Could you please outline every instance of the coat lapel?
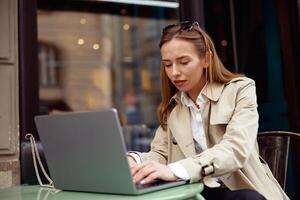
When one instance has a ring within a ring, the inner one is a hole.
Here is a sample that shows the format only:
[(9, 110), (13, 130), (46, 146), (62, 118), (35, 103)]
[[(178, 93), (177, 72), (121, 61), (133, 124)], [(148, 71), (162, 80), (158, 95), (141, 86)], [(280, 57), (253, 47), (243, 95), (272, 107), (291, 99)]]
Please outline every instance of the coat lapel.
[(183, 106), (179, 105), (181, 106), (176, 106), (170, 114), (168, 121), (168, 124), (172, 134), (179, 146), (183, 153), (186, 157), (190, 157), (196, 155), (194, 142), (190, 125), (190, 117), (189, 110), (187, 107)]
[(208, 148), (212, 147), (211, 139), (210, 136), (209, 132), (210, 118), (209, 120), (210, 114), (210, 105), (211, 103), (209, 99), (204, 105), (203, 111), (202, 113), (202, 117), (203, 125), (206, 141), (207, 146)]
[(209, 99), (216, 102), (219, 98), (221, 94), (224, 87), (224, 84), (220, 83), (216, 83), (212, 82), (214, 83), (208, 83), (206, 87), (203, 90), (203, 95), (204, 95)]
[[(179, 146), (185, 156), (188, 157), (196, 155), (195, 146), (192, 134), (191, 126), (189, 109), (181, 104), (180, 99), (177, 92), (170, 100), (171, 103), (174, 99), (177, 103), (177, 107), (176, 105), (170, 114), (168, 121), (168, 125), (170, 129), (172, 134)], [(211, 142), (211, 138), (209, 136), (210, 107), (211, 101), (217, 102), (223, 90), (225, 84), (212, 82), (214, 83), (208, 83), (202, 92), (209, 100), (204, 106), (204, 110), (202, 114), (204, 119), (204, 128), (208, 147), (212, 146)], [(240, 79), (238, 78), (234, 78), (231, 82)]]

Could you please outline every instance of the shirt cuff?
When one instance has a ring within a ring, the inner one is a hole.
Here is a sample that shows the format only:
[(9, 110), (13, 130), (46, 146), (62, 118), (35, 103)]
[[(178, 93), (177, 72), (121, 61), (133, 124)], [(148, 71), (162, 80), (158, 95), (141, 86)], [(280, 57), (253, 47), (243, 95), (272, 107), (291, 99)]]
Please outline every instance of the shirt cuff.
[(171, 168), (171, 171), (179, 178), (186, 181), (190, 179), (190, 178), (185, 168), (179, 163), (172, 163), (167, 165)]
[(131, 156), (135, 161), (137, 164), (141, 164), (142, 162), (141, 158), (140, 157), (138, 154), (139, 153), (131, 152), (133, 151), (129, 152), (128, 151), (127, 155)]

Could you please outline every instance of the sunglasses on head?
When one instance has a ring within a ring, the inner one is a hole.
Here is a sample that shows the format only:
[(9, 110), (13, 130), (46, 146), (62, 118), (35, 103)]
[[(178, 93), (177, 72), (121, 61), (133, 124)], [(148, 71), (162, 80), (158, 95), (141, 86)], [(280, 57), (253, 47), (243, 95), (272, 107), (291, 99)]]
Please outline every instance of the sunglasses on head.
[(195, 26), (198, 27), (199, 31), (200, 29), (200, 27), (197, 21), (184, 21), (182, 22), (169, 25), (164, 28), (163, 29), (163, 33), (167, 33), (166, 32), (174, 27), (178, 26), (181, 28), (178, 30), (185, 32), (191, 31)]

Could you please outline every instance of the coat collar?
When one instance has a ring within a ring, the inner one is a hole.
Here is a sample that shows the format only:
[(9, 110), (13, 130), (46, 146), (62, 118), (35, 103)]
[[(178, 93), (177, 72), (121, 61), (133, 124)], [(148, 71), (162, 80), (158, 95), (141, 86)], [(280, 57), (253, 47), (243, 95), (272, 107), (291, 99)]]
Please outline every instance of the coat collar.
[(221, 94), (225, 85), (226, 84), (213, 82), (212, 83), (208, 83), (205, 88), (204, 88), (202, 93), (209, 99), (213, 101), (218, 101), (220, 96), (221, 96)]
[(208, 98), (213, 101), (218, 101), (222, 93), (225, 86), (233, 82), (242, 81), (240, 80), (245, 80), (245, 78), (244, 76), (240, 76), (235, 78), (234, 78), (229, 81), (230, 82), (224, 83), (212, 82), (207, 84), (206, 88), (203, 89), (203, 94)]

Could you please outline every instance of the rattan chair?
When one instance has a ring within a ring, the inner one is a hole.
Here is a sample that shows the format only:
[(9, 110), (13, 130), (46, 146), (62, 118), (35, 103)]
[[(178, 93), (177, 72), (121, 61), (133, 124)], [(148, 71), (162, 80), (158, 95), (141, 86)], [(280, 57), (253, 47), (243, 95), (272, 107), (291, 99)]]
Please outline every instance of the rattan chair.
[(290, 144), (291, 139), (295, 139), (300, 141), (300, 134), (298, 133), (291, 132), (285, 131), (265, 131), (263, 132), (259, 132), (258, 135), (258, 140), (260, 155), (268, 164), (273, 174), (283, 189), (285, 189), (287, 172), (288, 159)]

